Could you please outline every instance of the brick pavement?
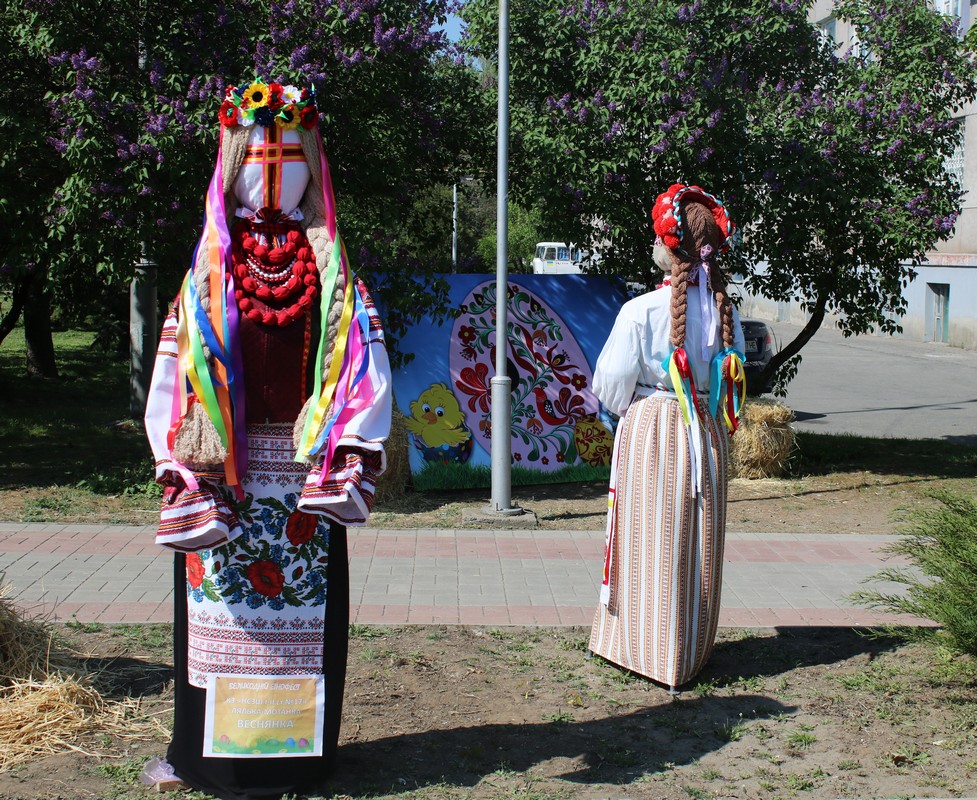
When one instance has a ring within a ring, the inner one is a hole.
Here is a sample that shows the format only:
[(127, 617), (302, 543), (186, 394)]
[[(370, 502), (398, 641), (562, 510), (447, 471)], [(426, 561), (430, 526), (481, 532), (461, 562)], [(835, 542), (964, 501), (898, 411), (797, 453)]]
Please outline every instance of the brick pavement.
[[(589, 625), (594, 613), (603, 554), (603, 532), (589, 531), (392, 529), (350, 529), (351, 620), (360, 624)], [(172, 555), (153, 543), (154, 526), (0, 523), (0, 567), (15, 602), (30, 612), (59, 619), (112, 623), (166, 622), (172, 618)], [(844, 599), (883, 564), (878, 549), (892, 538), (857, 534), (767, 534), (730, 532), (726, 539), (721, 625), (729, 627), (768, 627), (802, 625), (864, 626), (897, 619), (853, 606)]]

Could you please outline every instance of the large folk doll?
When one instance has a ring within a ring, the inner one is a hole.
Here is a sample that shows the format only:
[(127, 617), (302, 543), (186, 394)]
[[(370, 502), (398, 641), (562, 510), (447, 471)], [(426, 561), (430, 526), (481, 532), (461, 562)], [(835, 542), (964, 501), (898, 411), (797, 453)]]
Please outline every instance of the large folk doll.
[(227, 799), (277, 797), (315, 784), (329, 772), (337, 746), (347, 653), (348, 589), (346, 526), (366, 523), (376, 479), (385, 466), (383, 446), (390, 423), (389, 369), (379, 320), (363, 284), (352, 279), (338, 232), (330, 176), (317, 127), (315, 96), (309, 90), (258, 81), (229, 89), (220, 112), (221, 134), (216, 166), (206, 199), (205, 228), (176, 304), (164, 327), (146, 414), (147, 432), (156, 457), (157, 478), (166, 485), (157, 542), (176, 550), (174, 734), (166, 757), (176, 775), (189, 785)]
[(700, 670), (711, 653), (719, 616), (727, 489), (728, 437), (734, 429), (745, 389), (742, 369), (743, 335), (715, 258), (726, 249), (734, 228), (722, 203), (699, 188), (675, 184), (658, 198), (652, 214), (657, 235), (654, 260), (671, 276), (663, 287), (629, 301), (622, 308), (595, 367), (594, 390), (604, 406), (622, 417), (616, 436), (610, 488), (604, 580), (590, 641), (591, 652), (673, 689), (687, 682)]

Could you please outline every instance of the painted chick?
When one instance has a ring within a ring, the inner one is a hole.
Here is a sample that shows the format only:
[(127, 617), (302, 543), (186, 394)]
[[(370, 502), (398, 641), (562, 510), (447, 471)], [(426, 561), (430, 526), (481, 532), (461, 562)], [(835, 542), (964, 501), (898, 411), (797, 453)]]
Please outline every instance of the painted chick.
[(415, 437), (415, 446), (424, 453), (424, 457), (429, 461), (434, 459), (428, 457), (428, 452), (438, 451), (437, 460), (443, 460), (446, 454), (453, 460), (468, 460), (453, 456), (452, 451), (458, 449), (471, 449), (457, 446), (464, 445), (471, 440), (471, 432), (465, 424), (465, 418), (452, 391), (444, 383), (432, 383), (410, 406), (411, 416), (406, 419), (406, 427)]

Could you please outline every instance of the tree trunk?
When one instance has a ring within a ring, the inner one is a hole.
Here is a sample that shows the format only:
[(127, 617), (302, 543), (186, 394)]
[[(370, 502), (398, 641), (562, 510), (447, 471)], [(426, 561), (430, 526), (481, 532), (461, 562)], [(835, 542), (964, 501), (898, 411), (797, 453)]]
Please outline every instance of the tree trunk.
[(757, 377), (756, 382), (758, 386), (765, 386), (776, 374), (780, 367), (798, 353), (810, 340), (821, 326), (825, 316), (828, 295), (828, 291), (822, 291), (817, 298), (811, 316), (797, 337), (775, 354)]
[(0, 344), (9, 335), (16, 326), (20, 319), (24, 306), (26, 294), (30, 283), (30, 276), (18, 279), (14, 286), (12, 294), (11, 306), (7, 312), (0, 320)]
[(26, 346), (26, 365), (28, 375), (55, 380), (58, 376), (51, 327), (49, 298), (46, 289), (46, 276), (42, 273), (31, 278), (27, 289), (23, 311)]

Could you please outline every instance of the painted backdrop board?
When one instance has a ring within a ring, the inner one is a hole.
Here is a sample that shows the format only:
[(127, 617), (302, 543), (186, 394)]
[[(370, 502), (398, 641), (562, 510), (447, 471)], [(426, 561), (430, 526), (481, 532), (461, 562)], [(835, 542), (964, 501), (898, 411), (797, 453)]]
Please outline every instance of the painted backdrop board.
[[(507, 372), (512, 382), (512, 428), (513, 482), (584, 480), (606, 477), (613, 444), (613, 424), (592, 393), (593, 367), (622, 304), (628, 299), (624, 284), (601, 277), (578, 275), (517, 275), (508, 280)], [(491, 455), (491, 379), (495, 372), (495, 325), (496, 283), (494, 274), (449, 275), (449, 302), (460, 314), (440, 325), (428, 319), (414, 326), (400, 341), (403, 352), (415, 354), (412, 362), (394, 373), (395, 401), (406, 419), (411, 468), (417, 488), (489, 486)]]

